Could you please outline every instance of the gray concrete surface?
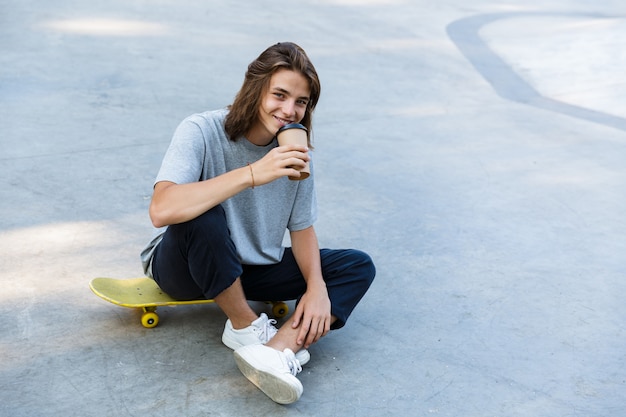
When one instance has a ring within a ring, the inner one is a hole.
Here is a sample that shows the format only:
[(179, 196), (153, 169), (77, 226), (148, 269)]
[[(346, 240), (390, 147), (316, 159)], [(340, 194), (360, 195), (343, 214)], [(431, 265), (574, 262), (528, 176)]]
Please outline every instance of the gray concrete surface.
[[(626, 414), (625, 284), (626, 259), (626, 120), (625, 83), (626, 7), (622, 1), (587, 2), (582, 0), (516, 1), (335, 0), (292, 2), (144, 1), (0, 0), (0, 414), (4, 416), (264, 416), (622, 416)], [(358, 247), (371, 253), (378, 265), (378, 279), (344, 330), (332, 334), (311, 349), (313, 359), (300, 376), (306, 390), (300, 402), (290, 406), (275, 405), (239, 374), (230, 351), (219, 343), (224, 316), (214, 305), (162, 309), (162, 323), (152, 331), (140, 327), (136, 312), (111, 305), (91, 295), (87, 283), (94, 276), (134, 277), (142, 274), (137, 255), (152, 233), (147, 213), (152, 181), (175, 126), (188, 114), (229, 104), (241, 83), (245, 66), (264, 48), (280, 40), (294, 40), (307, 50), (322, 77), (323, 93), (315, 121), (317, 173), (321, 216), (317, 228), (323, 247)]]

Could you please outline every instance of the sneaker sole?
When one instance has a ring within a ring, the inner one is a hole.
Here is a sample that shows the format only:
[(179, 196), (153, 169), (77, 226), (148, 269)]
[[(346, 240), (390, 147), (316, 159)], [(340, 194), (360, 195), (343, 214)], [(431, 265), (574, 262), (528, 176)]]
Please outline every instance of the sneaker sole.
[(281, 404), (290, 404), (296, 402), (302, 394), (303, 390), (302, 385), (296, 377), (286, 374), (284, 379), (269, 372), (257, 368), (248, 362), (236, 352), (233, 353), (238, 367), (244, 376), (270, 398), (275, 402)]

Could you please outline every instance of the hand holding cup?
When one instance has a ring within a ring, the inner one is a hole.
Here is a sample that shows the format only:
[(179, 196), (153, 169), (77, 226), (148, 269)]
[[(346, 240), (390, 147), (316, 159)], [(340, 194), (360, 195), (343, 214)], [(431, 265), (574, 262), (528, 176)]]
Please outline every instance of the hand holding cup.
[[(307, 128), (299, 123), (292, 123), (281, 127), (276, 134), (279, 146), (294, 144), (301, 145), (306, 147), (308, 144)], [(309, 163), (306, 161), (306, 165), (303, 169), (299, 170), (300, 174), (299, 177), (291, 176), (287, 177), (291, 180), (302, 180), (308, 178), (310, 175), (310, 170)]]

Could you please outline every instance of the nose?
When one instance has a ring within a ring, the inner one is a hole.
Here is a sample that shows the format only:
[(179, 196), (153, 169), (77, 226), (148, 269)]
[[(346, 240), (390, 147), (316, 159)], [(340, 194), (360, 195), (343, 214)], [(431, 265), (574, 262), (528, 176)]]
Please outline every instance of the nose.
[(286, 117), (287, 118), (293, 119), (295, 117), (296, 113), (296, 109), (295, 100), (287, 100), (283, 102), (282, 111)]

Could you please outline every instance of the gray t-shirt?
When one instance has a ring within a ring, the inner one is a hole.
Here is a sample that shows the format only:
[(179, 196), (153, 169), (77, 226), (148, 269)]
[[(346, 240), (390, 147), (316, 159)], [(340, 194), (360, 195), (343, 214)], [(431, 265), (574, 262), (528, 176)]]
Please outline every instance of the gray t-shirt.
[[(281, 261), (284, 252), (283, 239), (286, 230), (295, 231), (306, 229), (315, 223), (317, 214), (316, 199), (314, 187), (313, 164), (311, 160), (311, 177), (301, 181), (293, 181), (283, 177), (264, 185), (246, 189), (222, 203), (227, 219), (227, 223), (242, 264), (256, 265), (273, 264)], [(275, 138), (266, 146), (256, 146), (243, 137), (233, 141), (229, 139), (224, 129), (224, 121), (229, 110), (223, 109), (193, 115), (185, 119), (178, 127), (164, 158), (155, 182), (170, 181), (179, 184), (190, 183), (209, 179), (257, 161), (278, 145)], [(154, 249), (162, 239), (165, 228), (161, 228), (157, 235), (144, 250), (141, 255), (144, 271), (148, 276), (152, 276), (151, 266)]]

